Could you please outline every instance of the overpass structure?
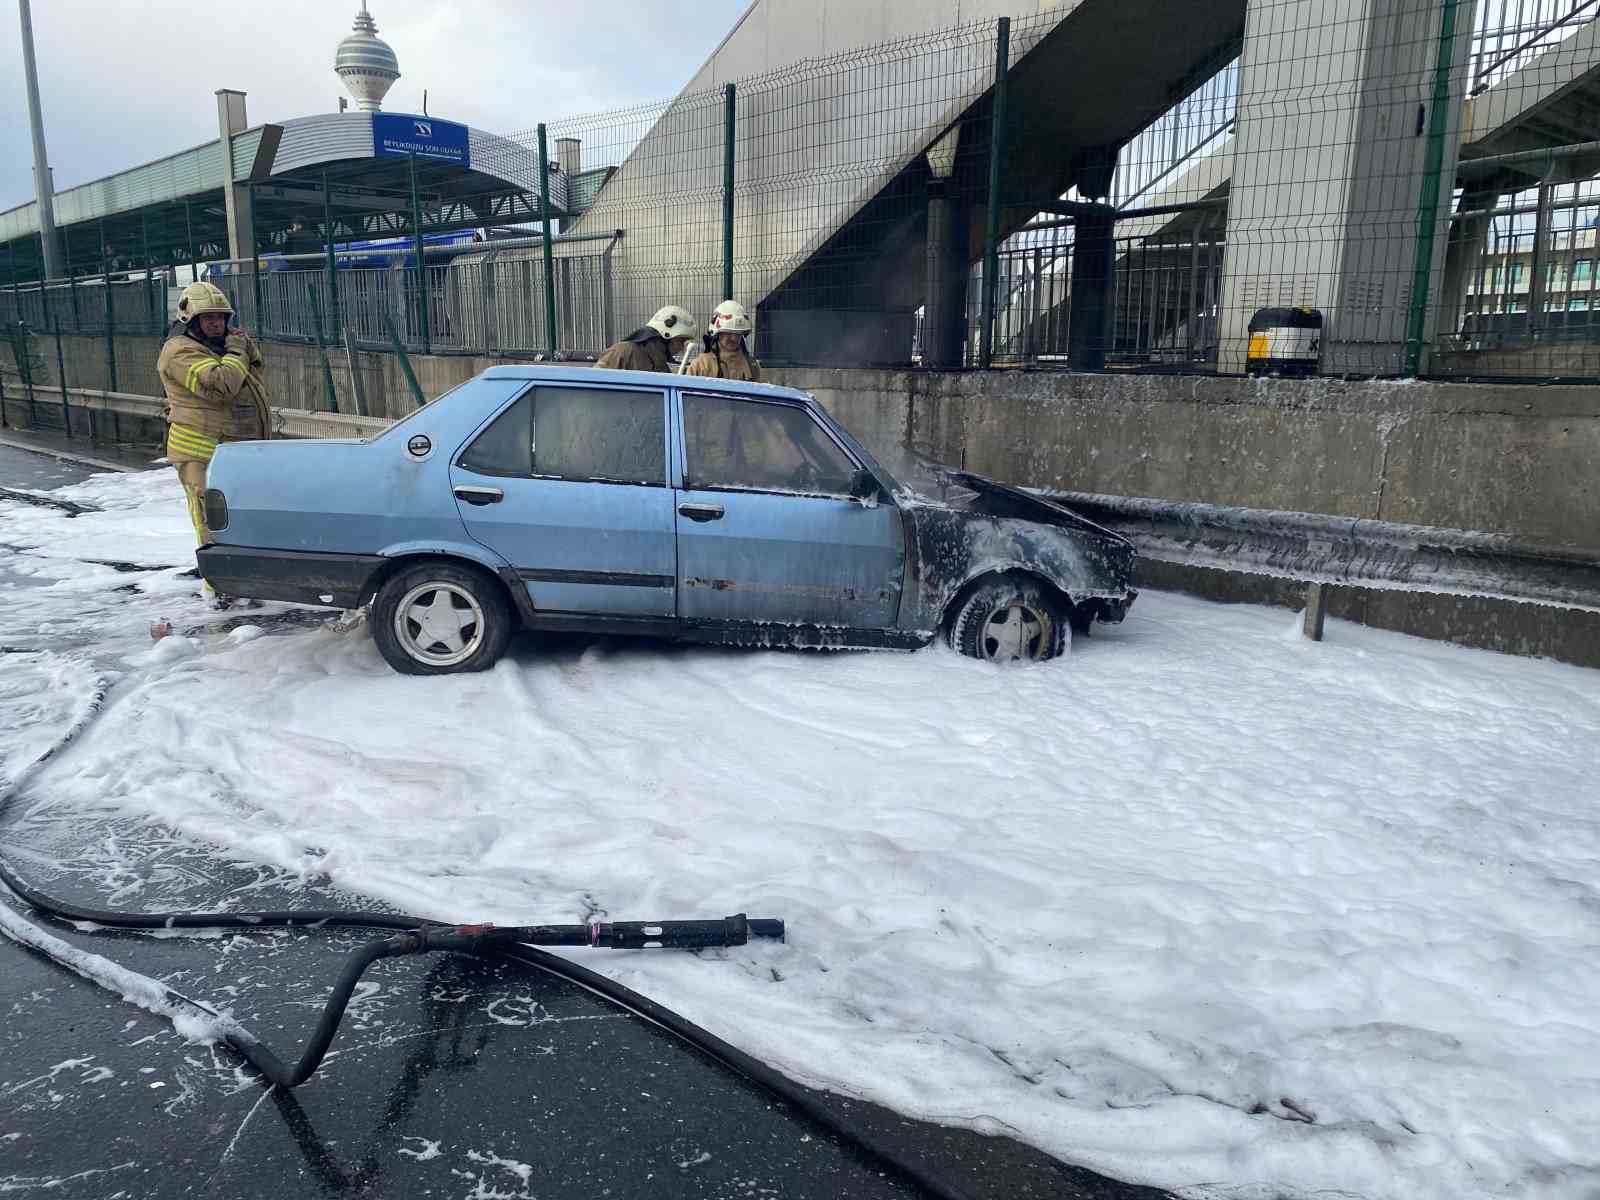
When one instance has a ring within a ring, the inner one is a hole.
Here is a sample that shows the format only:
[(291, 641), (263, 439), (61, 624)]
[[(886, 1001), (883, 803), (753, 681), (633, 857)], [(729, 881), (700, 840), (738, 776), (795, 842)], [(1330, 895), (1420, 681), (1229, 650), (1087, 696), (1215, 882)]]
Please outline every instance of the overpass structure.
[[(905, 363), (915, 326), (925, 366), (971, 363), (991, 206), (1013, 268), (1000, 273), (996, 353), (1100, 367), (1132, 331), (1148, 358), (1183, 341), (1225, 372), (1243, 371), (1250, 316), (1263, 307), (1306, 305), (1324, 312), (1323, 368), (1341, 373), (1400, 374), (1417, 348), (1446, 335), (1471, 233), (1456, 198), (1465, 190), (1475, 202), (1552, 177), (1529, 152), (1558, 151), (1564, 179), (1588, 178), (1600, 161), (1569, 148), (1599, 138), (1600, 58), (1593, 0), (1536, 0), (1537, 18), (1501, 0), (1079, 0), (1018, 14), (1016, 0), (863, 0), (851, 5), (758, 0), (615, 174), (577, 224), (628, 230), (615, 258), (623, 326), (670, 300), (704, 312), (719, 299), (720, 165), (715, 129), (725, 83), (735, 83), (734, 292), (759, 310), (758, 348), (778, 361)], [(1204, 146), (1154, 151), (1140, 139), (1225, 70), (1236, 73), (1235, 110)], [(1004, 122), (996, 124), (995, 18), (1011, 13)], [(1116, 179), (1136, 167), (1158, 181), (1119, 209)], [(1157, 296), (1128, 279), (1162, 272), (1185, 277)], [(1003, 140), (993, 181), (990, 152), (997, 127)], [(1066, 228), (1041, 253), (1039, 231)], [(712, 130), (691, 154), (695, 130)]]

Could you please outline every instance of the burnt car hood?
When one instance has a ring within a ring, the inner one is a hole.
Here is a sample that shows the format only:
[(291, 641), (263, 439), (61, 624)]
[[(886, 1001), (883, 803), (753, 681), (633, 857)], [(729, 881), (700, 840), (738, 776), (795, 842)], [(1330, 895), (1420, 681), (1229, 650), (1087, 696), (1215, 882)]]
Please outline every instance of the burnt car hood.
[(924, 507), (982, 516), (1019, 519), (1086, 532), (1111, 544), (1133, 550), (1133, 544), (1118, 533), (1092, 521), (1061, 504), (974, 473), (949, 466), (916, 451), (900, 448), (881, 461), (896, 478), (896, 498), (911, 507)]

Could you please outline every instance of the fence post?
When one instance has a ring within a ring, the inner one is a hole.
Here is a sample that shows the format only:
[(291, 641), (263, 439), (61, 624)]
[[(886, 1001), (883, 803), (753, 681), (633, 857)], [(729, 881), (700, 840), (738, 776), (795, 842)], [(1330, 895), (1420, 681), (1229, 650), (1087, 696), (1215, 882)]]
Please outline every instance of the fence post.
[(430, 285), (426, 265), (421, 203), (417, 172), (417, 154), (413, 151), (409, 153), (409, 179), (411, 198), (419, 305), (423, 353), (431, 354)]
[(366, 399), (365, 386), (361, 373), (357, 344), (348, 321), (341, 325), (342, 335), (350, 377), (352, 393), (357, 415), (364, 417), (370, 415)]
[(328, 411), (338, 412), (337, 396), (326, 341), (323, 336), (324, 314), (314, 285), (308, 283), (307, 287), (314, 320), (313, 328), (322, 368)]
[(1303, 635), (1310, 640), (1322, 642), (1324, 636), (1328, 586), (1319, 582), (1313, 582), (1306, 585), (1306, 605), (1303, 615), (1302, 629)]
[(144, 286), (146, 313), (152, 333), (159, 333), (156, 323), (156, 314), (152, 286), (152, 267), (150, 251), (147, 210), (141, 209), (141, 227), (144, 273)]
[(1411, 301), (1405, 353), (1405, 374), (1414, 377), (1420, 373), (1425, 329), (1427, 300), (1439, 206), (1445, 137), (1450, 115), (1450, 73), (1453, 54), (1458, 0), (1442, 0), (1441, 25), (1430, 115), (1422, 191), (1418, 214), (1418, 238), (1413, 275)]
[(104, 220), (100, 224), (100, 231), (104, 292), (105, 348), (107, 371), (107, 391), (114, 392), (118, 390), (115, 344), (115, 315), (111, 284), (110, 261), (105, 238)]
[[(191, 270), (191, 282), (198, 282), (198, 259), (194, 241), (191, 201), (185, 197), (184, 206), (186, 229), (186, 238), (185, 245)], [(254, 234), (254, 196), (252, 183), (251, 190), (252, 237), (252, 257), (255, 253)], [(261, 333), (259, 314), (256, 319), (257, 333)]]
[(555, 293), (553, 245), (551, 240), (547, 135), (546, 125), (540, 122), (537, 128), (539, 161), (540, 201), (543, 241), (544, 288), (546, 327), (546, 337), (551, 360), (557, 356), (557, 328), (555, 306)]
[(982, 309), (980, 324), (979, 367), (988, 368), (992, 365), (996, 300), (997, 296), (1000, 229), (1000, 184), (1003, 147), (1006, 131), (1006, 99), (1009, 58), (1009, 17), (998, 18), (986, 222), (986, 243), (983, 276)]
[(489, 250), (479, 268), (479, 287), (478, 304), (483, 331), (484, 355), (495, 356), (499, 341), (498, 314), (495, 306), (496, 286), (496, 262), (499, 250)]
[(337, 266), (334, 245), (334, 230), (328, 172), (324, 169), (322, 176), (326, 270), (328, 279), (329, 306), (327, 315), (329, 324), (328, 339), (332, 343), (336, 332), (343, 328), (337, 282)]
[(1549, 299), (1548, 274), (1551, 268), (1551, 252), (1552, 184), (1550, 180), (1553, 169), (1552, 163), (1538, 185), (1533, 244), (1530, 260), (1530, 271), (1528, 313), (1528, 340), (1530, 344), (1540, 343), (1546, 325), (1545, 310)]
[(612, 270), (612, 254), (615, 244), (614, 237), (603, 254), (601, 266), (601, 307), (602, 337), (603, 345), (609, 347), (615, 340), (615, 307), (614, 286)]
[(13, 297), (13, 309), (12, 316), (20, 322), (22, 316), (20, 298), (20, 290), (17, 278), (16, 267), (16, 253), (15, 246), (11, 244), (8, 248), (8, 272), (10, 279)]
[(52, 326), (58, 365), (58, 377), (60, 385), (62, 411), (65, 435), (70, 439), (72, 435), (67, 379), (65, 370), (63, 345), (61, 335), (59, 317), (52, 312)]
[(1026, 352), (1029, 357), (1036, 357), (1041, 353), (1038, 335), (1038, 329), (1042, 322), (1043, 285), (1042, 276), (1042, 248), (1036, 245), (1032, 253), (1032, 316), (1026, 320), (1024, 327), (1026, 331), (1025, 342)]
[(15, 323), (12, 338), (13, 357), (18, 369), (20, 381), (28, 404), (29, 422), (30, 428), (38, 425), (37, 406), (32, 375), (32, 355), (28, 344), (29, 338), (26, 322), (19, 320)]
[(424, 407), (426, 400), (411, 366), (409, 358), (392, 313), (386, 310), (384, 314), (384, 321), (394, 350), (417, 408)]
[(723, 237), (722, 300), (734, 298), (733, 268), (734, 256), (734, 216), (736, 85), (731, 82), (724, 86), (724, 143), (722, 229)]
[(256, 216), (258, 209), (255, 199), (255, 183), (250, 185), (250, 239), (252, 290), (254, 311), (252, 317), (254, 328), (253, 332), (256, 337), (265, 337), (267, 332), (263, 301), (263, 293), (261, 279), (259, 241)]

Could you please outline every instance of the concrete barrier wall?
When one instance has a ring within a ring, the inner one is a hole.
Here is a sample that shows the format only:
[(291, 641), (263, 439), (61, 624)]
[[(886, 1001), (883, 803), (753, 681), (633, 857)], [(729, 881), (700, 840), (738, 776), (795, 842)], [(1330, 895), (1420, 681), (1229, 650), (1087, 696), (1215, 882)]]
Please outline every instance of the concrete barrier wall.
[[(769, 371), (770, 381), (811, 391), (871, 447), (909, 443), (940, 458), (1022, 485), (1334, 514), (1513, 534), (1526, 541), (1593, 547), (1600, 543), (1600, 386), (1361, 382), (1009, 371), (946, 373), (780, 368)], [(317, 347), (272, 343), (264, 347), (270, 391), (277, 407), (322, 411), (328, 407)], [(399, 417), (414, 404), (393, 354), (357, 354), (371, 416)], [(472, 356), (418, 356), (411, 361), (425, 395), (435, 397), (502, 360)], [(160, 394), (153, 367), (159, 339), (121, 336), (117, 339), (118, 391)], [(70, 385), (102, 389), (107, 385), (104, 338), (63, 335)], [(343, 350), (331, 355), (339, 412), (356, 413)], [(53, 338), (34, 340), (45, 384), (56, 384)]]
[(1600, 386), (1561, 386), (1270, 380), (1166, 376), (1075, 375), (1039, 372), (939, 373), (789, 369), (771, 371), (772, 380), (810, 391), (871, 446), (904, 443), (981, 473), (1028, 486), (1321, 513), (1512, 534), (1527, 542), (1600, 547)]
[[(1072, 375), (1023, 372), (950, 373), (790, 370), (772, 370), (771, 381), (809, 390), (872, 447), (905, 444), (986, 475), (1029, 486), (1373, 518), (1405, 523), (1506, 533), (1530, 542), (1600, 549), (1600, 387), (1266, 380), (1161, 376)], [(1367, 625), (1485, 648), (1600, 667), (1600, 614), (1478, 598), (1339, 586), (1329, 593), (1329, 614)], [(1303, 589), (1289, 581), (1145, 561), (1140, 564), (1140, 586), (1179, 590), (1213, 599), (1301, 606)]]

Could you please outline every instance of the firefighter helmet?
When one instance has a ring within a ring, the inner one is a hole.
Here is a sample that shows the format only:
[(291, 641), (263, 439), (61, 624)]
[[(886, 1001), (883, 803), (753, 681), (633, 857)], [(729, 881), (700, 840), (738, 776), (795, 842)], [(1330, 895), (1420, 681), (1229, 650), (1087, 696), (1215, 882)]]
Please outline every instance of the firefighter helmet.
[(710, 319), (709, 332), (713, 334), (730, 333), (749, 334), (753, 327), (747, 311), (743, 305), (736, 301), (729, 299), (718, 305)]
[(668, 341), (679, 338), (694, 337), (698, 328), (696, 321), (688, 311), (676, 305), (668, 305), (659, 309), (646, 324)]
[(193, 318), (206, 313), (219, 313), (231, 316), (234, 311), (222, 290), (210, 282), (194, 282), (184, 289), (177, 305), (178, 319), (187, 325)]

